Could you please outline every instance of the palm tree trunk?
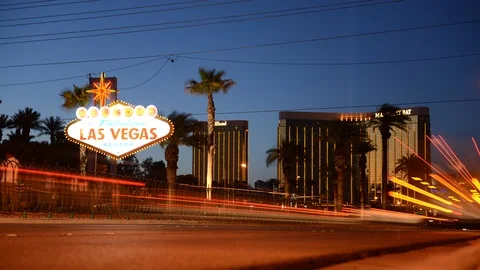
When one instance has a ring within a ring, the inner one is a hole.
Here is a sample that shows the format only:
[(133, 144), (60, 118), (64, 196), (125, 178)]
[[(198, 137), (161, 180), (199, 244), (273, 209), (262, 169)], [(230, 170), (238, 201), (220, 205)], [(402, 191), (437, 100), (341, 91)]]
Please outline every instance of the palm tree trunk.
[(165, 150), (165, 159), (167, 162), (167, 180), (168, 184), (173, 186), (176, 182), (177, 170), (178, 168), (177, 163), (178, 165), (179, 151), (178, 146), (174, 145), (168, 145)]
[(388, 190), (388, 143), (388, 139), (382, 137), (382, 208), (385, 209), (387, 208)]
[(86, 150), (87, 150), (85, 146), (80, 145), (79, 150), (80, 158), (79, 167), (81, 175), (86, 175), (87, 161), (87, 155)]
[(338, 197), (336, 201), (336, 206), (335, 206), (337, 211), (342, 211), (343, 198), (344, 184), (344, 172), (340, 170), (338, 171), (337, 172), (337, 179), (338, 177), (337, 186), (337, 193)]
[(207, 200), (211, 200), (211, 194), (213, 170), (213, 159), (215, 146), (214, 137), (215, 112), (215, 107), (212, 94), (208, 94), (208, 104), (207, 108), (208, 118), (207, 124), (208, 128), (208, 140), (207, 169), (206, 182), (207, 194)]
[(22, 129), (22, 134), (26, 142), (29, 142), (30, 140), (30, 128), (24, 126)]
[(288, 201), (290, 198), (291, 190), (291, 186), (288, 173), (284, 173), (284, 187), (285, 197)]
[(365, 208), (366, 182), (366, 156), (363, 154), (362, 154), (359, 160), (360, 174), (360, 201), (361, 209), (363, 210), (364, 206)]
[(179, 150), (177, 145), (168, 145), (165, 150), (165, 159), (167, 162), (167, 166), (166, 170), (167, 176), (167, 189), (168, 195), (167, 193), (168, 198), (167, 205), (167, 210), (170, 211), (172, 210), (172, 201), (175, 195), (175, 186), (178, 166)]

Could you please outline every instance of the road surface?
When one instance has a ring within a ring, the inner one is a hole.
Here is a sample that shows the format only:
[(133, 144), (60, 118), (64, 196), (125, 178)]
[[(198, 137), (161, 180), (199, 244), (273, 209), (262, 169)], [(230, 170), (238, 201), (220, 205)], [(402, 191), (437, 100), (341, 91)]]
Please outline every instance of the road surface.
[(392, 254), (344, 263), (321, 269), (326, 270), (391, 270), (410, 269), (433, 270), (445, 269), (456, 270), (467, 270), (480, 269), (480, 258), (478, 255), (480, 252), (480, 240), (464, 242), (451, 245), (432, 247), (399, 254)]
[(384, 248), (449, 239), (462, 239), (476, 237), (480, 233), (469, 231), (437, 231), (410, 227), (387, 225), (364, 225), (360, 228), (351, 225), (279, 226), (174, 224), (154, 225), (104, 225), (42, 224), (0, 224), (0, 269), (86, 269), (90, 270), (103, 269), (280, 269), (317, 269), (333, 258), (348, 260), (347, 254), (365, 250)]

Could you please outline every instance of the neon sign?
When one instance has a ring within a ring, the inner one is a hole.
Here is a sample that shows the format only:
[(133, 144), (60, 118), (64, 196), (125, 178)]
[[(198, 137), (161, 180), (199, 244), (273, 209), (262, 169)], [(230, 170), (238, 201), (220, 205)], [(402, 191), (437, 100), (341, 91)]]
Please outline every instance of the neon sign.
[[(402, 110), (398, 110), (393, 114), (398, 116), (403, 115), (411, 115), (411, 113), (412, 109), (400, 109)], [(375, 118), (381, 118), (383, 117), (383, 113), (381, 112), (376, 112), (375, 114)]]
[(66, 127), (65, 132), (67, 139), (77, 144), (86, 146), (88, 148), (116, 159), (121, 159), (134, 154), (147, 148), (163, 141), (172, 135), (174, 131), (174, 126), (168, 119), (158, 115), (158, 109), (152, 105), (145, 107), (140, 105), (134, 106), (122, 101), (116, 101), (100, 108), (93, 106), (89, 108), (81, 107), (77, 109), (76, 114), (77, 119), (70, 122)]
[(215, 121), (214, 125), (217, 126), (227, 126), (227, 121)]

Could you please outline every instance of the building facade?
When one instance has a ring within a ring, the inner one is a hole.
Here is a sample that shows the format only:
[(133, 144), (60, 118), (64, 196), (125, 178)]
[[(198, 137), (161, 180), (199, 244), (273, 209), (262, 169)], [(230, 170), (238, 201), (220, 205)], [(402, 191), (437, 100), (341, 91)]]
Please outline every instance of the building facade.
[[(413, 153), (408, 149), (411, 149), (421, 157), (430, 163), (431, 161), (431, 144), (427, 137), (431, 137), (430, 122), (429, 108), (425, 107), (403, 109), (402, 112), (410, 117), (410, 121), (407, 125), (405, 131), (399, 129), (394, 127), (392, 133), (391, 137), (388, 141), (388, 171), (389, 175), (394, 175), (400, 179), (404, 179), (403, 173), (394, 174), (397, 161), (404, 156)], [(382, 144), (381, 135), (378, 130), (374, 131), (372, 127), (367, 129), (368, 138), (377, 146), (377, 151), (373, 151), (367, 154), (367, 176), (369, 180), (370, 190), (379, 190), (381, 186), (382, 170)], [(408, 194), (407, 188), (402, 188), (402, 193)], [(377, 114), (372, 114), (372, 117), (381, 117)]]
[[(215, 150), (213, 161), (213, 183), (222, 186), (232, 186), (239, 182), (248, 184), (248, 121), (240, 120), (230, 120), (226, 121), (216, 121), (214, 130)], [(193, 153), (192, 166), (192, 174), (199, 179), (199, 185), (206, 185), (207, 159), (207, 145), (200, 148), (194, 148), (192, 152)], [(207, 121), (200, 122), (196, 134), (207, 136)]]
[[(305, 159), (297, 161), (294, 169), (290, 175), (291, 179), (296, 179), (296, 185), (294, 189), (298, 195), (317, 197), (329, 200), (333, 199), (333, 190), (332, 186), (335, 177), (334, 158), (335, 144), (319, 139), (327, 136), (329, 128), (340, 121), (348, 121), (368, 123), (371, 119), (382, 116), (375, 113), (335, 113), (313, 112), (289, 112), (285, 111), (279, 113), (279, 120), (277, 138), (278, 146), (283, 140), (293, 141), (302, 146), (305, 151)], [(407, 131), (402, 131), (395, 128), (389, 141), (388, 162), (389, 173), (393, 176), (396, 161), (409, 152), (408, 147), (430, 162), (430, 144), (426, 136), (430, 136), (430, 122), (429, 109), (425, 107), (403, 109), (405, 114), (410, 116), (411, 120), (407, 125)], [(370, 126), (367, 130), (367, 136), (378, 149), (367, 154), (367, 176), (370, 188), (374, 191), (381, 186), (382, 154), (381, 134)], [(359, 184), (360, 172), (358, 166), (358, 157), (350, 148), (349, 155), (349, 169), (344, 176), (344, 202), (356, 203), (359, 197)], [(284, 177), (280, 166), (277, 166), (277, 177), (282, 183)], [(397, 175), (400, 179), (404, 175)]]

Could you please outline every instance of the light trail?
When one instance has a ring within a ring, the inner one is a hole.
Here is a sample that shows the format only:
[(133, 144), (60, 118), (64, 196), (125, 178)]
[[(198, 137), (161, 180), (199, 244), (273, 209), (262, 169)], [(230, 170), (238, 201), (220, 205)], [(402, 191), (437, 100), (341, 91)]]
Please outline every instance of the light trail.
[(116, 196), (124, 197), (137, 198), (141, 198), (151, 200), (172, 201), (190, 203), (209, 205), (215, 206), (215, 207), (221, 204), (228, 206), (233, 206), (247, 208), (253, 207), (257, 209), (269, 210), (284, 211), (288, 208), (288, 211), (293, 212), (307, 214), (341, 217), (345, 217), (349, 216), (349, 214), (338, 212), (331, 212), (327, 211), (306, 209), (289, 207), (284, 207), (280, 206), (263, 204), (250, 202), (242, 202), (222, 200), (218, 199), (206, 200), (202, 198), (191, 197), (185, 196), (169, 196), (168, 195), (162, 196), (139, 196), (131, 195), (117, 194)]
[(399, 179), (391, 175), (390, 180), (391, 181), (397, 184), (413, 190), (419, 193), (429, 197), (433, 199), (441, 202), (448, 205), (452, 206), (454, 204), (453, 203), (444, 199), (429, 192), (423, 190), (406, 182)]
[(480, 204), (480, 197), (479, 197), (474, 194), (473, 193), (471, 197), (479, 204)]
[[(396, 140), (411, 152), (414, 154), (421, 160), (429, 166), (435, 171), (443, 177), (443, 178), (439, 177), (439, 176), (435, 174), (435, 177), (431, 173), (430, 176), (441, 183), (455, 193), (463, 198), (467, 201), (472, 203), (475, 202), (462, 192), (460, 191), (452, 185), (446, 182), (448, 181), (443, 179), (444, 178), (448, 180), (447, 174), (442, 170), (436, 166), (433, 165), (428, 162), (419, 155), (413, 150), (401, 141), (396, 137), (393, 138)], [(435, 178), (436, 176), (438, 179)]]
[(457, 170), (460, 175), (467, 181), (468, 181), (468, 175), (466, 175), (462, 170), (458, 169), (462, 166), (458, 164), (457, 163), (448, 151), (445, 146), (443, 146), (439, 139), (438, 139), (433, 136), (433, 139), (428, 136), (425, 137), (435, 146), (439, 152), (452, 166), (455, 170)]
[[(111, 178), (105, 178), (89, 176), (85, 176), (79, 175), (54, 172), (35, 170), (28, 169), (18, 168), (18, 172), (27, 174), (40, 175), (54, 177), (61, 177), (87, 181), (100, 182), (116, 184), (134, 186), (144, 187), (145, 183), (136, 182), (130, 181)], [(10, 168), (0, 167), (0, 171), (4, 171)]]
[(376, 209), (372, 208), (368, 210), (352, 209), (344, 209), (348, 212), (358, 213), (362, 213), (370, 215), (372, 220), (374, 220), (381, 217), (383, 219), (387, 218), (386, 220), (390, 221), (395, 222), (399, 220), (407, 220), (411, 222), (418, 222), (423, 219), (429, 219), (441, 221), (453, 221), (446, 218), (428, 217), (420, 215), (409, 213), (396, 212), (388, 210)]
[(447, 213), (455, 213), (452, 210), (442, 207), (429, 203), (401, 194), (399, 194), (391, 191), (387, 194), (392, 197), (397, 198), (415, 203), (429, 208), (434, 209)]
[(472, 182), (477, 189), (479, 192), (480, 190), (480, 185), (479, 181), (475, 178), (474, 179), (473, 177)]
[(480, 157), (480, 151), (478, 146), (473, 136), (472, 138), (471, 138), (478, 154)]
[(466, 167), (460, 160), (456, 154), (449, 145), (443, 138), (441, 135), (438, 135), (438, 136), (440, 139), (448, 149), (457, 161), (460, 167), (464, 172), (467, 176), (467, 181), (470, 181), (473, 177), (470, 173)]
[(465, 200), (472, 203), (475, 202), (471, 199), (465, 194), (449, 183), (444, 179), (438, 175), (436, 174), (430, 174), (430, 176), (441, 183), (446, 187), (455, 193), (460, 196)]

